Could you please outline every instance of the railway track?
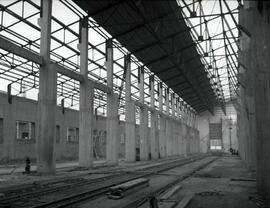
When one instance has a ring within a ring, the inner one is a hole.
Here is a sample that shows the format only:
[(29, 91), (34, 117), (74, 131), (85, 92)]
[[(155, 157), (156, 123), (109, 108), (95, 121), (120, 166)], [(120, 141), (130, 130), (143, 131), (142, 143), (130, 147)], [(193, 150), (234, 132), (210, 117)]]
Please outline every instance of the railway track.
[(192, 176), (196, 172), (205, 168), (218, 159), (217, 158), (217, 157), (204, 164), (203, 164), (198, 167), (194, 170), (173, 181), (169, 183), (165, 186), (144, 196), (140, 197), (140, 198), (133, 201), (128, 204), (126, 204), (122, 206), (117, 206), (120, 208), (137, 208), (148, 202), (152, 197), (156, 197), (161, 195), (161, 194), (165, 192), (172, 187), (186, 179)]
[[(31, 207), (35, 208), (52, 207), (64, 207), (79, 203), (99, 196), (107, 192), (110, 187), (139, 178), (143, 177), (147, 177), (153, 174), (160, 173), (173, 168), (187, 164), (196, 160), (205, 158), (201, 156), (195, 156), (187, 159), (182, 159), (164, 164), (159, 165), (151, 167), (146, 167), (134, 172), (119, 173), (112, 175), (106, 176), (98, 179), (94, 179), (84, 180), (78, 181), (74, 180), (74, 183), (58, 185), (51, 187), (42, 188), (39, 190), (25, 191), (27, 192), (8, 197), (0, 198), (1, 201), (0, 206), (1, 208), (1, 205), (13, 207)], [(74, 193), (63, 196), (59, 199), (46, 201), (42, 200), (42, 196), (43, 196), (57, 192), (71, 190), (77, 187), (84, 187), (84, 191), (79, 192), (74, 194)]]
[[(34, 182), (30, 184), (23, 184), (21, 185), (4, 188), (0, 188), (0, 193), (9, 196), (11, 200), (13, 195), (15, 199), (19, 194), (21, 197), (22, 193), (28, 193), (32, 194), (33, 192), (37, 192), (37, 190), (45, 190), (53, 186), (59, 186), (64, 185), (61, 187), (66, 188), (73, 184), (78, 183), (83, 180), (85, 181), (84, 177), (86, 177), (92, 174), (98, 174), (101, 172), (85, 172), (87, 173), (78, 174), (74, 176), (63, 177), (55, 179), (41, 180), (43, 181)], [(108, 171), (107, 170), (105, 174), (107, 174), (110, 176), (106, 176), (94, 179), (85, 179), (88, 181), (97, 182), (102, 181), (108, 179), (113, 176), (110, 175), (116, 176), (118, 172), (120, 174), (121, 174), (125, 171), (123, 167), (122, 168), (118, 168), (114, 170)], [(177, 160), (169, 161), (169, 164), (170, 163), (176, 162), (181, 160), (183, 159), (179, 159)], [(132, 166), (135, 167), (141, 167), (141, 163), (140, 165)], [(148, 167), (146, 168), (142, 168), (145, 170), (149, 169)], [(102, 172), (104, 175), (104, 171)], [(165, 161), (162, 162), (166, 162), (166, 159)]]

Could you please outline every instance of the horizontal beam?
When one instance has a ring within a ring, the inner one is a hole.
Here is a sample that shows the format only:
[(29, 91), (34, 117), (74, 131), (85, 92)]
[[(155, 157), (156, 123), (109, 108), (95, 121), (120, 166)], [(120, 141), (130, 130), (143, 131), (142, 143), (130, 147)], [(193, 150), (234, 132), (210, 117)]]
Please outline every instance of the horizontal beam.
[[(75, 80), (80, 82), (84, 82), (85, 81), (82, 75), (74, 71), (72, 71), (64, 66), (59, 65), (59, 64), (54, 63), (50, 63), (54, 65), (55, 70), (59, 73)], [(88, 78), (88, 80), (94, 82), (94, 88), (95, 88), (109, 94), (113, 92), (112, 91), (108, 86), (91, 79)]]
[(139, 108), (144, 108), (152, 112), (154, 112), (158, 114), (163, 117), (174, 120), (174, 121), (179, 122), (180, 122), (180, 118), (176, 119), (178, 117), (173, 117), (168, 115), (168, 114), (163, 113), (162, 111), (158, 110), (153, 107), (152, 107), (140, 102), (141, 101), (134, 101), (136, 106), (141, 107)]
[(112, 94), (113, 92), (107, 85), (94, 81), (94, 88), (95, 88), (104, 92), (108, 94)]
[[(42, 65), (43, 63), (42, 57), (40, 55), (33, 52), (28, 49), (23, 48), (8, 40), (0, 36), (0, 48), (14, 54), (33, 62), (37, 64)], [(63, 75), (73, 79), (80, 82), (84, 82), (85, 81), (82, 75), (63, 66), (52, 62), (50, 63), (57, 72)], [(94, 87), (106, 93), (112, 93), (112, 92), (106, 85), (102, 84), (90, 79), (87, 79), (94, 82)]]
[(71, 70), (66, 68), (66, 67), (55, 63), (51, 63), (56, 71), (61, 74), (68, 77), (80, 82), (83, 82), (84, 80), (83, 76), (80, 74), (76, 72), (72, 71)]
[(14, 54), (26, 59), (35, 63), (42, 65), (43, 63), (42, 57), (35, 53), (27, 49), (20, 47), (22, 46), (17, 45), (6, 39), (1, 36), (0, 37), (0, 48)]

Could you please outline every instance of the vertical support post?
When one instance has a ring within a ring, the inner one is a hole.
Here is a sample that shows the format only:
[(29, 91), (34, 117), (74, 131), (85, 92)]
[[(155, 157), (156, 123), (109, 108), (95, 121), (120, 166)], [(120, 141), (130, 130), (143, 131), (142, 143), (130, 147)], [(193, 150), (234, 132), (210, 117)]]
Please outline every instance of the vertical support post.
[(43, 58), (44, 64), (40, 66), (39, 85), (38, 110), (38, 125), (37, 148), (37, 171), (40, 173), (44, 173), (49, 174), (55, 172), (54, 142), (55, 140), (55, 121), (56, 101), (57, 79), (57, 74), (55, 69), (50, 64), (51, 24), (52, 0), (48, 0), (46, 1), (42, 1), (42, 17), (38, 20), (41, 28), (40, 54)]
[(131, 71), (130, 54), (129, 54), (124, 57), (124, 70), (126, 71), (125, 84), (125, 118), (126, 116), (125, 129), (126, 140), (125, 147), (125, 157), (126, 161), (131, 162), (135, 161), (136, 159), (136, 151), (135, 130), (135, 104), (133, 100), (132, 102), (131, 95)]
[(195, 128), (196, 128), (195, 125), (195, 114), (193, 110), (192, 115), (192, 119), (193, 123), (192, 121), (192, 127)]
[(176, 116), (179, 120), (180, 118), (180, 99), (181, 98), (177, 97), (176, 102)]
[(165, 96), (166, 112), (167, 116), (166, 121), (166, 134), (165, 132), (166, 136), (166, 154), (167, 156), (171, 156), (172, 155), (171, 148), (171, 124), (169, 116), (170, 112), (169, 111), (169, 88), (167, 88), (165, 92)]
[(93, 164), (93, 144), (92, 140), (93, 128), (93, 107), (94, 87), (94, 83), (88, 80), (88, 18), (84, 17), (86, 18), (80, 20), (80, 36), (81, 34), (80, 41), (78, 47), (80, 51), (80, 74), (84, 77), (84, 81), (80, 83), (80, 99), (79, 120), (79, 166), (91, 168)]
[[(149, 158), (148, 140), (147, 136), (148, 126), (147, 128), (148, 122), (148, 112), (146, 108), (142, 107), (140, 109), (140, 125), (139, 129), (140, 137), (140, 160), (148, 160)], [(140, 102), (143, 103), (144, 103), (144, 68), (142, 65), (139, 69), (140, 77), (139, 89), (140, 93)]]
[(110, 165), (117, 165), (118, 163), (118, 143), (117, 138), (119, 125), (118, 110), (118, 95), (113, 93), (113, 52), (112, 39), (108, 39), (106, 42), (106, 57), (107, 79), (107, 86), (111, 91), (112, 92), (107, 94), (107, 111), (106, 130), (107, 134), (106, 143), (106, 156), (107, 164)]
[(196, 113), (195, 113), (194, 117), (195, 116), (194, 120), (195, 118), (195, 128), (198, 129), (198, 117)]
[(160, 125), (159, 140), (159, 144), (160, 154), (162, 158), (166, 156), (166, 144), (165, 135), (166, 127), (165, 118), (162, 113), (163, 111), (163, 91), (162, 82), (160, 82), (159, 85), (159, 111), (161, 112), (160, 115)]
[(188, 135), (187, 126), (184, 122), (182, 125), (182, 129), (183, 135), (182, 133), (183, 137), (183, 151), (184, 157), (187, 157), (188, 153), (187, 154), (188, 150), (187, 152), (188, 146), (188, 138), (189, 140)]
[(183, 100), (182, 102), (179, 98), (179, 108), (180, 124), (180, 138), (181, 136), (180, 143), (180, 154), (183, 155), (184, 153), (184, 141), (183, 126), (184, 125), (183, 118)]
[(171, 95), (171, 99), (172, 113), (172, 117), (175, 118), (175, 95), (173, 92)]
[(6, 114), (7, 115), (8, 115), (3, 123), (3, 129), (5, 129), (5, 137), (8, 138), (14, 138), (14, 139), (7, 139), (6, 142), (3, 143), (3, 149), (5, 149), (2, 154), (2, 157), (6, 157), (12, 159), (16, 159), (15, 154), (16, 147), (16, 143), (15, 139), (17, 136), (16, 131), (17, 126), (16, 119), (16, 113), (14, 113), (14, 105), (7, 105)]
[(177, 152), (176, 135), (176, 127), (175, 129), (176, 124), (175, 107), (175, 95), (173, 92), (171, 95), (171, 100), (172, 116), (171, 124), (172, 132), (171, 130), (172, 134), (172, 154), (174, 155), (178, 154), (175, 152)]
[(177, 139), (177, 155), (180, 155), (181, 153), (181, 129), (180, 116), (180, 112), (179, 97), (177, 97), (176, 100), (176, 113), (177, 121), (176, 125)]
[(187, 105), (186, 111), (187, 125), (188, 126), (190, 126), (190, 120), (189, 113), (189, 109)]
[(169, 89), (168, 87), (165, 91), (165, 101), (166, 109), (166, 113), (169, 117), (170, 112), (169, 111)]
[(193, 128), (192, 122), (193, 124), (192, 112), (190, 108), (189, 111), (189, 115), (190, 127)]
[[(153, 111), (151, 111), (151, 121), (150, 138), (150, 144), (151, 158), (156, 159), (158, 159), (158, 149), (156, 135), (157, 117), (157, 113)], [(151, 75), (150, 78), (150, 103), (152, 108), (156, 107), (155, 106), (154, 91), (154, 75)]]

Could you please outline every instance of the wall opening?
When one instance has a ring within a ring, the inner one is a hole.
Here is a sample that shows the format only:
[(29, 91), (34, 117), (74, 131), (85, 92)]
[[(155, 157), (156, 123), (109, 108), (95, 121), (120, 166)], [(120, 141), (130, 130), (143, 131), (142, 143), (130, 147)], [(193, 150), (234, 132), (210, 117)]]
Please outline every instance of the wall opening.
[(35, 139), (35, 124), (34, 122), (22, 121), (16, 121), (16, 139), (19, 140), (28, 140)]
[(209, 127), (210, 150), (221, 150), (223, 145), (222, 144), (222, 123), (211, 123), (210, 122)]
[(60, 125), (56, 125), (56, 142), (57, 144), (60, 143)]
[(221, 150), (222, 148), (222, 140), (218, 139), (211, 139), (210, 142), (210, 150)]
[(4, 141), (4, 136), (3, 123), (3, 118), (0, 118), (0, 143), (1, 145)]
[(78, 142), (79, 140), (79, 128), (73, 127), (69, 127), (67, 130), (67, 142)]

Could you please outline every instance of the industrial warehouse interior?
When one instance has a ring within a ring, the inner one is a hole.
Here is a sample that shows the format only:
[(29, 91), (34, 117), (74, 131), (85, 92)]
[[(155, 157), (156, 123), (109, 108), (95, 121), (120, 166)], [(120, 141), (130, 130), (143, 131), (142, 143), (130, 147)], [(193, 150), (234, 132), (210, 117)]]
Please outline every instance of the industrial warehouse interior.
[(268, 208), (270, 202), (270, 1), (258, 0), (64, 0), (0, 0), (0, 208), (61, 208), (65, 207), (94, 208)]

